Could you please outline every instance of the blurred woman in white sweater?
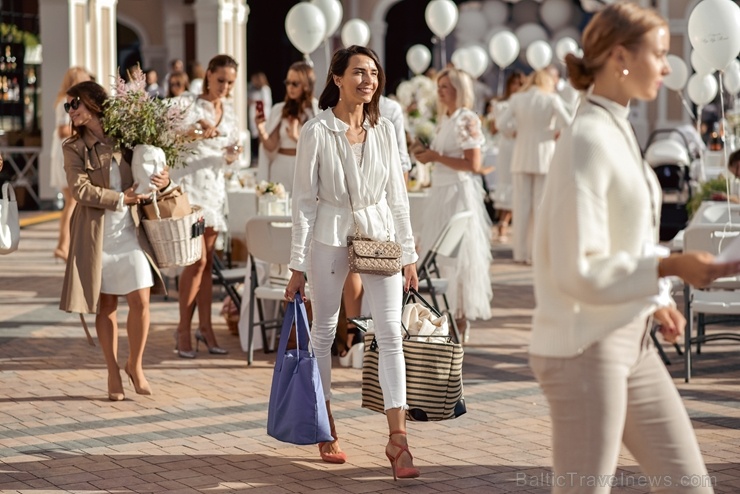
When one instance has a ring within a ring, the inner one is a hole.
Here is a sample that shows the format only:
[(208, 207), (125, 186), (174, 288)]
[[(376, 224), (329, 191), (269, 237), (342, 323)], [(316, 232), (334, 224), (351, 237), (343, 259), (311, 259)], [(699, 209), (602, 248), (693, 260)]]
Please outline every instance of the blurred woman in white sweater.
[(536, 218), (536, 214), (555, 146), (555, 140), (563, 128), (570, 123), (571, 117), (565, 108), (563, 101), (555, 92), (555, 80), (547, 68), (532, 73), (524, 88), (510, 98), (508, 107), (498, 118), (498, 127), (503, 128), (512, 126), (516, 129), (513, 151), (511, 157), (511, 170), (513, 189), (512, 205), (513, 223), (513, 257), (515, 262), (530, 263), (532, 259), (532, 229)]
[[(627, 2), (609, 5), (594, 17), (582, 35), (583, 58), (570, 55), (565, 59), (574, 88), (590, 90), (578, 109), (573, 125), (564, 130), (556, 146), (535, 231), (534, 264), (536, 305), (530, 351), (530, 365), (549, 403), (552, 425), (554, 493), (608, 493), (623, 442), (648, 476), (663, 481), (653, 492), (713, 492), (691, 424), (676, 388), (652, 344), (649, 330), (653, 320), (657, 321), (666, 340), (673, 341), (682, 333), (685, 321), (672, 300), (665, 276), (678, 276), (691, 284), (702, 285), (740, 271), (740, 263), (714, 264), (710, 253), (693, 252), (664, 257), (657, 242), (661, 192), (656, 178), (643, 158), (627, 117), (630, 99), (654, 100), (669, 69), (666, 59), (670, 37), (667, 22), (653, 11)], [(680, 485), (681, 479), (696, 479), (688, 489)]]

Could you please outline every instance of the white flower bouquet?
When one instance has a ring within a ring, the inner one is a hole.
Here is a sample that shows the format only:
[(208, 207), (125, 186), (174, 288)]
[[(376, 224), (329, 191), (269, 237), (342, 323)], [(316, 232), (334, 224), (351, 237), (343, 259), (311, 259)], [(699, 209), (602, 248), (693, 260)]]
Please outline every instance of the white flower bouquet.
[(263, 180), (258, 183), (256, 187), (256, 193), (258, 196), (269, 195), (273, 195), (281, 199), (285, 198), (287, 194), (283, 184), (279, 183), (265, 181)]
[(258, 212), (261, 215), (276, 216), (283, 216), (290, 215), (291, 209), (289, 195), (281, 183), (269, 182), (263, 180), (256, 185), (256, 193), (258, 197)]

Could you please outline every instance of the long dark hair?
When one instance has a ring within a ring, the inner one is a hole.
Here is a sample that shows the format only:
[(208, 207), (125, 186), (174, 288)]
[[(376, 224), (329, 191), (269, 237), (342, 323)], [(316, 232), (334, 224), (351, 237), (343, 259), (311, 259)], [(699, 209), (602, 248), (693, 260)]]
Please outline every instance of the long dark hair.
[[(102, 118), (104, 105), (108, 97), (106, 90), (99, 84), (93, 81), (85, 81), (74, 85), (66, 91), (67, 96), (79, 99), (92, 114), (99, 118)], [(72, 124), (72, 135), (81, 135), (84, 131), (84, 127), (79, 128)]]
[(328, 73), (325, 87), (319, 99), (319, 107), (323, 110), (334, 106), (338, 103), (340, 94), (339, 89), (334, 81), (334, 76), (343, 76), (349, 64), (351, 57), (355, 55), (363, 55), (371, 58), (374, 62), (378, 71), (378, 86), (370, 102), (364, 105), (363, 111), (365, 116), (371, 125), (374, 126), (379, 122), (380, 115), (379, 102), (380, 97), (384, 90), (386, 77), (377, 55), (373, 50), (359, 45), (353, 45), (347, 48), (338, 50), (333, 55)]
[(302, 92), (298, 99), (290, 99), (286, 90), (285, 102), (282, 113), (283, 118), (292, 117), (301, 118), (305, 109), (312, 109), (312, 104), (315, 81), (315, 74), (313, 69), (307, 62), (294, 62), (289, 68), (288, 72), (293, 71), (297, 73), (302, 85)]

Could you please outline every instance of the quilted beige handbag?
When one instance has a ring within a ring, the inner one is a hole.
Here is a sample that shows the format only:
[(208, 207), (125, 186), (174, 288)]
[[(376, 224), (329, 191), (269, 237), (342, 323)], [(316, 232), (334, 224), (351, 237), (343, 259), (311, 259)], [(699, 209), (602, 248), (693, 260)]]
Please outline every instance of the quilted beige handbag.
[[(349, 269), (354, 273), (361, 273), (385, 276), (391, 276), (400, 272), (402, 267), (401, 262), (402, 249), (400, 244), (390, 240), (390, 230), (387, 226), (387, 240), (382, 241), (361, 237), (357, 223), (347, 180), (345, 172), (345, 182), (355, 226), (355, 235), (347, 237)], [(364, 159), (365, 143), (363, 142), (359, 166), (361, 166)], [(334, 135), (337, 140), (337, 148), (339, 152), (338, 136)]]
[(393, 275), (401, 271), (401, 246), (397, 242), (391, 241), (379, 241), (358, 237), (347, 236), (349, 264), (350, 271), (356, 273), (363, 273), (387, 276)]

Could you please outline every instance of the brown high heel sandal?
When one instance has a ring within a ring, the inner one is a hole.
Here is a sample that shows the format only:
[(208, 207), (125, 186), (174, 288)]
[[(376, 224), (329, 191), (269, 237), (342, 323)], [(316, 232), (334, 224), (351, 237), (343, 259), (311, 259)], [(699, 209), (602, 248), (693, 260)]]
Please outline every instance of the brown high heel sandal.
[(333, 417), (332, 415), (329, 415), (329, 420), (330, 424), (331, 434), (334, 440), (330, 442), (319, 442), (318, 446), (321, 458), (324, 462), (336, 464), (344, 464), (347, 460), (347, 456), (345, 452), (333, 453), (324, 452), (323, 447), (338, 442), (338, 438), (336, 432)]
[[(410, 453), (408, 445), (402, 445), (392, 440), (392, 435), (407, 435), (405, 431), (392, 431), (389, 435), (389, 442), (386, 448), (385, 453), (391, 464), (394, 480), (395, 481), (399, 478), (416, 478), (420, 476), (420, 470), (414, 467), (402, 467), (396, 466), (401, 454), (406, 453), (413, 462), (413, 455)], [(399, 449), (395, 456), (391, 455), (388, 451), (388, 446), (392, 446)]]

